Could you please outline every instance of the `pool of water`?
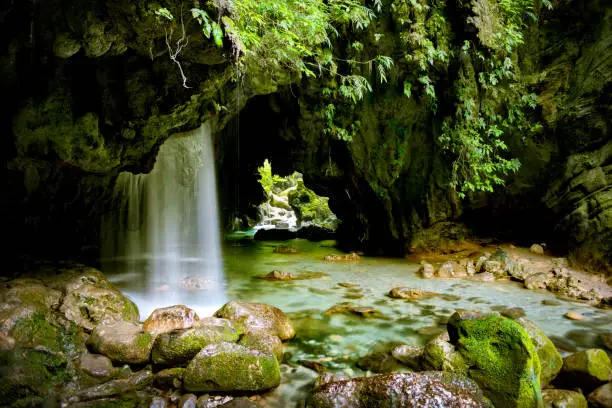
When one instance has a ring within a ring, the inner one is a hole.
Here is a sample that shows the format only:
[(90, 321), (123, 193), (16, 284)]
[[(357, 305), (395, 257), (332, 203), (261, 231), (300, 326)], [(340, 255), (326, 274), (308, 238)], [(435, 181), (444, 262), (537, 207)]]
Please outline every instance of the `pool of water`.
[[(582, 303), (558, 299), (550, 292), (526, 290), (518, 283), (507, 281), (486, 283), (457, 279), (423, 279), (417, 276), (418, 264), (402, 259), (362, 257), (358, 262), (330, 262), (322, 260), (325, 255), (342, 253), (334, 247), (334, 241), (312, 242), (298, 239), (282, 242), (252, 240), (249, 235), (235, 234), (226, 238), (223, 248), (223, 266), (225, 277), (225, 298), (239, 301), (260, 302), (276, 306), (287, 313), (296, 328), (297, 336), (286, 347), (290, 362), (295, 363), (299, 360), (317, 361), (325, 365), (330, 371), (351, 376), (364, 375), (355, 365), (356, 359), (367, 354), (382, 343), (397, 342), (414, 345), (423, 345), (432, 334), (443, 329), (446, 319), (457, 309), (495, 310), (502, 306), (523, 308), (528, 318), (540, 327), (543, 332), (565, 348), (561, 354), (586, 347), (596, 340), (599, 333), (612, 330), (612, 310), (598, 309)], [(144, 293), (136, 283), (143, 280), (136, 277), (147, 272), (136, 267), (132, 272), (134, 279), (126, 279), (125, 274), (113, 275), (111, 271), (106, 271), (114, 282), (140, 306), (143, 320), (154, 307), (168, 306), (164, 293)], [(307, 369), (285, 367), (283, 376), (285, 384), (273, 393), (270, 405), (291, 406), (307, 382), (313, 375)], [(375, 318), (367, 318), (354, 315), (326, 314), (326, 310), (343, 302), (351, 302), (356, 305), (376, 308), (380, 314)], [(390, 289), (398, 286), (407, 286), (437, 293), (441, 295), (416, 301), (393, 299), (386, 296)], [(202, 306), (203, 300), (215, 297), (203, 289), (195, 295), (191, 292), (182, 298), (184, 304), (197, 309), (201, 317), (211, 315), (219, 305), (209, 304)], [(326, 274), (320, 279), (285, 281), (273, 281), (257, 278), (272, 271), (277, 270), (298, 275), (310, 272), (318, 272)], [(274, 249), (281, 245), (289, 245), (298, 249), (299, 253), (292, 254), (273, 253)], [(568, 310), (580, 313), (588, 318), (582, 322), (569, 320), (563, 316)], [(542, 304), (543, 300), (557, 300), (558, 304), (551, 306)], [(352, 288), (340, 285), (350, 283)]]

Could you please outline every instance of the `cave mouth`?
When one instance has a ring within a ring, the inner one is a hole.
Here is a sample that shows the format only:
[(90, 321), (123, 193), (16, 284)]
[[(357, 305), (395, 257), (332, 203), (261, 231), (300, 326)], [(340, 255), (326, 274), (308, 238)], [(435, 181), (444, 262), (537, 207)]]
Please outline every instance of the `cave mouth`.
[(273, 173), (271, 161), (266, 158), (263, 163), (257, 170), (259, 176), (258, 182), (263, 191), (264, 199), (257, 207), (257, 218), (248, 220), (249, 227), (253, 230), (256, 238), (279, 238), (284, 235), (288, 238), (297, 237), (307, 238), (316, 241), (321, 239), (332, 238), (341, 221), (336, 216), (329, 208), (329, 198), (318, 195), (305, 185), (302, 173), (294, 171), (284, 177)]

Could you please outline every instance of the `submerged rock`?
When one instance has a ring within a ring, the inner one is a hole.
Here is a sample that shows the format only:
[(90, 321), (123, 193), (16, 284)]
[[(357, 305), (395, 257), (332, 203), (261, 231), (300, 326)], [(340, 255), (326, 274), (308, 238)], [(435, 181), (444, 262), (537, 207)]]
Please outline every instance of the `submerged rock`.
[(274, 253), (287, 254), (295, 254), (299, 253), (299, 250), (297, 248), (290, 246), (277, 246), (273, 251)]
[(306, 402), (306, 407), (317, 408), (434, 408), (442, 407), (449, 408), (488, 408), (481, 391), (475, 383), (464, 377), (449, 373), (433, 372), (424, 372), (420, 373), (397, 373), (385, 374), (369, 377), (363, 377), (346, 380), (329, 382), (315, 389)]
[(227, 319), (243, 325), (248, 328), (255, 328), (269, 331), (275, 334), (283, 341), (295, 337), (295, 331), (290, 321), (284, 313), (278, 308), (266, 304), (230, 301), (223, 306), (222, 308), (215, 312), (214, 316)]
[(176, 329), (184, 329), (189, 328), (200, 319), (199, 318), (195, 311), (183, 305), (177, 305), (155, 309), (149, 317), (143, 322), (143, 329), (148, 332), (155, 334), (169, 332)]
[(469, 367), (468, 375), (478, 383), (497, 408), (521, 408), (542, 407), (542, 400), (540, 389), (540, 362), (536, 349), (526, 331), (517, 323), (505, 317), (492, 315), (488, 316), (480, 316), (476, 313), (455, 313), (450, 319), (448, 324), (451, 341), (463, 356)]
[(419, 275), (426, 279), (430, 279), (435, 277), (435, 271), (433, 265), (424, 261), (421, 261), (420, 266), (417, 272)]
[(155, 337), (150, 333), (146, 332), (142, 329), (142, 325), (123, 321), (105, 325), (100, 325), (95, 328), (87, 342), (93, 351), (106, 356), (116, 363), (141, 364), (149, 361)]
[(200, 392), (235, 392), (248, 391), (255, 392), (264, 391), (280, 385), (280, 370), (278, 362), (273, 354), (252, 349), (234, 343), (219, 343), (207, 346), (198, 353), (188, 365), (183, 375), (184, 387), (187, 391)]
[(564, 361), (562, 371), (556, 379), (554, 383), (566, 387), (579, 387), (588, 392), (605, 383), (612, 379), (612, 364), (606, 352), (600, 349), (587, 349), (575, 353), (565, 358)]
[(429, 292), (419, 289), (412, 288), (406, 287), (397, 287), (389, 290), (388, 296), (392, 298), (413, 300), (417, 300), (422, 298), (435, 296), (439, 295), (437, 293)]
[(344, 302), (339, 304), (332, 307), (323, 313), (327, 316), (334, 314), (344, 314), (355, 315), (368, 318), (381, 318), (386, 319), (386, 316), (376, 308), (365, 306), (359, 306), (354, 304), (350, 302)]

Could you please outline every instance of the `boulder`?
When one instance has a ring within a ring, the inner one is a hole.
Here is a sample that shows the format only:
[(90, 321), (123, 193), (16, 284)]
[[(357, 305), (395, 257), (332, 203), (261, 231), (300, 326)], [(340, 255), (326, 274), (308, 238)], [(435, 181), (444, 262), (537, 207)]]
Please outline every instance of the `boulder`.
[(156, 364), (165, 366), (176, 365), (185, 365), (202, 349), (211, 344), (223, 342), (237, 342), (243, 330), (237, 329), (235, 324), (229, 320), (217, 318), (205, 318), (196, 323), (196, 325), (188, 329), (179, 329), (158, 335), (152, 349), (152, 361)]
[(525, 329), (536, 349), (540, 362), (541, 369), (540, 380), (541, 387), (547, 386), (559, 373), (563, 366), (563, 360), (554, 344), (534, 323), (523, 317), (514, 320), (518, 323)]
[(464, 312), (453, 314), (449, 320), (448, 329), (451, 341), (463, 356), (469, 368), (468, 372), (470, 377), (476, 381), (497, 408), (530, 408), (542, 406), (542, 399), (540, 391), (540, 362), (536, 349), (527, 332), (517, 323), (505, 317), (493, 315), (482, 316), (477, 313)]
[(545, 389), (542, 391), (543, 403), (543, 408), (587, 408), (587, 401), (581, 393), (574, 391), (554, 389)]
[(276, 335), (283, 341), (295, 337), (295, 331), (290, 321), (284, 313), (276, 307), (260, 303), (238, 302), (230, 301), (215, 313), (215, 317), (224, 318), (243, 325), (247, 328), (267, 330)]
[(180, 367), (174, 367), (172, 368), (164, 369), (157, 372), (154, 377), (154, 383), (156, 387), (163, 389), (169, 389), (171, 388), (180, 389), (182, 385), (182, 381), (185, 369), (186, 368)]
[(484, 408), (489, 406), (477, 385), (472, 381), (466, 378), (455, 374), (438, 372), (424, 372), (420, 373), (393, 373), (329, 382), (315, 389), (306, 402), (306, 407), (313, 408), (374, 408), (378, 407), (393, 408), (435, 408), (439, 407), (452, 408)]
[(143, 326), (144, 330), (153, 334), (165, 333), (177, 329), (186, 329), (192, 327), (194, 323), (198, 321), (199, 318), (195, 311), (183, 305), (176, 305), (167, 307), (155, 309), (149, 317), (144, 321)]
[(588, 402), (590, 407), (597, 408), (612, 408), (612, 382), (609, 382), (597, 388), (588, 395)]
[(437, 296), (437, 293), (429, 292), (419, 289), (412, 288), (406, 287), (397, 287), (391, 289), (388, 294), (389, 297), (399, 299), (417, 300), (426, 297)]
[(531, 245), (530, 249), (529, 249), (532, 253), (540, 255), (544, 254), (544, 248), (539, 244), (534, 244), (532, 245)]
[(450, 278), (455, 277), (455, 270), (454, 266), (452, 262), (444, 262), (446, 263), (442, 264), (436, 273), (437, 278)]
[(188, 365), (183, 376), (184, 387), (187, 391), (198, 392), (261, 392), (275, 387), (280, 384), (280, 370), (278, 362), (273, 354), (252, 349), (234, 343), (219, 343), (207, 346), (198, 353)]
[(391, 350), (391, 355), (397, 360), (408, 367), (415, 370), (421, 370), (422, 366), (421, 367), (422, 356), (424, 351), (424, 347), (422, 346), (398, 345)]
[(565, 358), (562, 370), (558, 377), (555, 379), (555, 383), (563, 387), (581, 387), (585, 392), (589, 392), (612, 379), (612, 365), (610, 359), (605, 351), (600, 349), (586, 349), (575, 353)]
[(96, 327), (87, 341), (87, 345), (95, 352), (106, 356), (116, 363), (139, 364), (147, 363), (150, 359), (151, 351), (155, 338), (151, 333), (146, 332), (142, 329), (142, 325), (129, 322), (120, 321), (109, 324), (100, 325)]
[(451, 343), (445, 340), (443, 336), (438, 336), (428, 342), (425, 346), (421, 357), (422, 365), (425, 369), (430, 370), (450, 372), (461, 374), (467, 374), (467, 365), (465, 360), (461, 354), (455, 348)]
[(265, 330), (250, 329), (245, 332), (240, 339), (239, 344), (254, 349), (270, 353), (274, 355), (280, 363), (283, 359), (284, 349), (283, 343), (279, 337)]
[(421, 261), (420, 266), (417, 272), (420, 276), (426, 279), (430, 279), (435, 277), (435, 271), (433, 265), (424, 261)]
[(79, 360), (79, 369), (90, 376), (102, 379), (110, 379), (115, 373), (115, 369), (111, 361), (108, 357), (101, 355), (87, 353), (83, 353)]

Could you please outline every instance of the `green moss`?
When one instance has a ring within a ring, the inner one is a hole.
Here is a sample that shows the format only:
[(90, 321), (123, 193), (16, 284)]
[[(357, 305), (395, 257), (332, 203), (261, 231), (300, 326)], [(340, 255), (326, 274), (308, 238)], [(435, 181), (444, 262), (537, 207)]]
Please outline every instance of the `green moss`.
[(542, 399), (540, 391), (540, 362), (534, 346), (526, 331), (517, 323), (509, 319), (497, 315), (484, 318), (469, 320), (463, 320), (453, 323), (458, 331), (458, 339), (457, 348), (462, 354), (470, 366), (469, 375), (480, 384), (486, 394), (498, 408), (533, 408), (542, 406)]
[(563, 359), (552, 342), (535, 324), (524, 318), (521, 318), (514, 320), (518, 323), (525, 329), (532, 341), (536, 349), (540, 361), (541, 369), (540, 381), (543, 388), (551, 382), (557, 375), (560, 372), (563, 365)]

